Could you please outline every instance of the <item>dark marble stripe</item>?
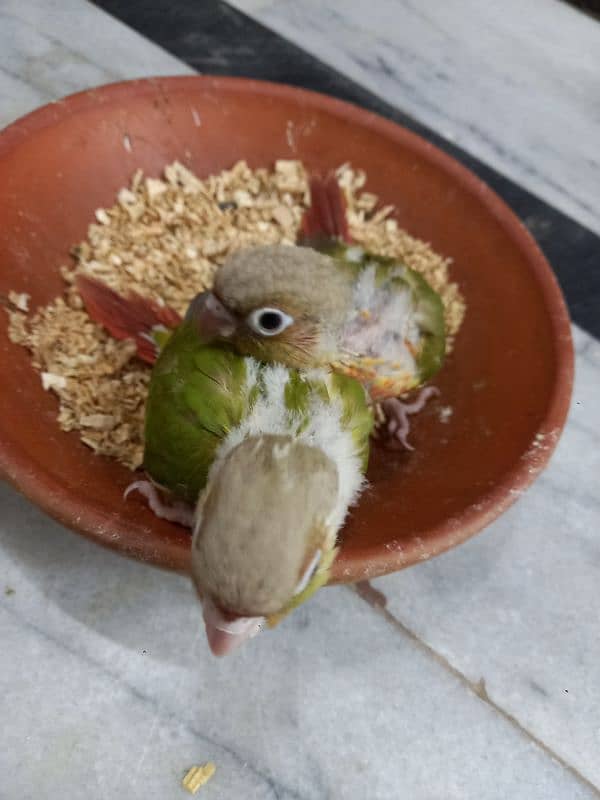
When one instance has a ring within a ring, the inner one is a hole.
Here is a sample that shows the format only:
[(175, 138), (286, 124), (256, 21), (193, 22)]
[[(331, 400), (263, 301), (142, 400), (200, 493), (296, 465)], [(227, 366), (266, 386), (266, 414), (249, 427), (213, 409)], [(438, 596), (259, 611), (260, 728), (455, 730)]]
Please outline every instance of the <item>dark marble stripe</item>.
[(216, 74), (232, 74), (292, 84), (333, 95), (370, 109), (411, 129), (450, 154), (467, 166), (486, 182), (509, 204), (535, 237), (555, 270), (568, 304), (573, 321), (600, 339), (600, 237), (402, 112), (282, 37), (219, 0), (95, 0), (96, 4), (201, 72)]
[(586, 13), (596, 20), (600, 21), (600, 0), (565, 0), (571, 5)]

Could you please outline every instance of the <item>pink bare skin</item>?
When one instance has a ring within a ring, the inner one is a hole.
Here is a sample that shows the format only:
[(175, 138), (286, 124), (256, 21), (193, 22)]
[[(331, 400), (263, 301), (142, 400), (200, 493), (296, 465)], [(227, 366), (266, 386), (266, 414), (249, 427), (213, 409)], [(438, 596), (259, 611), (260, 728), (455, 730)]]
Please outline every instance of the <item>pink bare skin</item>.
[(388, 435), (390, 444), (396, 447), (400, 445), (409, 451), (414, 449), (408, 440), (408, 435), (410, 431), (410, 423), (409, 416), (420, 412), (431, 397), (439, 395), (438, 387), (430, 386), (422, 389), (416, 399), (409, 403), (403, 401), (399, 398), (388, 398), (380, 403), (386, 419), (382, 426)]
[(201, 599), (203, 610), (203, 616), (208, 644), (213, 655), (220, 657), (228, 654), (239, 647), (246, 641), (259, 633), (264, 623), (264, 617), (239, 617), (225, 613), (218, 609), (209, 598)]
[(123, 496), (126, 500), (131, 492), (137, 491), (145, 497), (148, 502), (148, 506), (156, 516), (178, 524), (188, 528), (192, 528), (194, 519), (194, 509), (186, 503), (178, 500), (168, 503), (163, 500), (157, 487), (149, 481), (144, 480), (134, 482), (128, 486)]

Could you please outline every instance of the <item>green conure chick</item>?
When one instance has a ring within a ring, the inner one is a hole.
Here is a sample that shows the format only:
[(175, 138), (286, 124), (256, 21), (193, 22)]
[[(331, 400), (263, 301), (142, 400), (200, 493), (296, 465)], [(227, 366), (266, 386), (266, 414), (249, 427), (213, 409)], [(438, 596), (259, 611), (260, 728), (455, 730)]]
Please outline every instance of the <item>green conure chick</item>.
[(174, 320), (164, 308), (135, 295), (125, 299), (98, 282), (80, 275), (76, 283), (91, 316), (119, 338), (134, 338), (140, 355), (150, 362), (158, 356), (152, 372), (146, 408), (144, 467), (150, 481), (137, 481), (128, 488), (142, 491), (155, 514), (192, 527), (192, 576), (202, 600), (207, 637), (212, 651), (221, 656), (267, 624), (272, 626), (326, 582), (337, 551), (337, 536), (350, 506), (356, 502), (363, 486), (373, 420), (363, 387), (352, 378), (318, 369), (307, 374), (276, 364), (265, 364), (221, 346), (207, 344), (207, 318), (220, 324), (212, 296), (205, 292), (194, 299), (182, 323), (171, 333), (168, 329)]
[[(443, 305), (439, 296), (419, 273), (394, 259), (372, 254), (352, 242), (348, 230), (343, 195), (334, 175), (324, 181), (315, 177), (311, 182), (311, 207), (304, 218), (300, 242), (302, 247), (274, 245), (245, 249), (232, 254), (217, 272), (213, 289), (214, 306), (222, 323), (221, 340), (230, 342), (239, 353), (297, 368), (324, 367), (359, 379), (374, 400), (381, 402), (390, 420), (389, 431), (406, 444), (406, 411), (413, 412), (417, 407), (403, 405), (397, 398), (427, 381), (441, 368), (445, 354), (445, 329)], [(432, 387), (426, 390), (426, 396), (438, 391)]]

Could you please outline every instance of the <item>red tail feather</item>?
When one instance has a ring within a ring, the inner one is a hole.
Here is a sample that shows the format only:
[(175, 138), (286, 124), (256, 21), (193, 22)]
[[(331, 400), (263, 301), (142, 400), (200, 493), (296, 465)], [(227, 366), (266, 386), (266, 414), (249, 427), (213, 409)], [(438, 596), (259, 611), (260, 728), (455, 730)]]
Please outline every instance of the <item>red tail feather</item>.
[(88, 276), (80, 274), (76, 276), (76, 286), (92, 319), (106, 328), (111, 335), (117, 339), (132, 339), (136, 342), (138, 358), (153, 364), (157, 357), (157, 350), (152, 340), (152, 331), (158, 326), (172, 329), (178, 326), (181, 321), (180, 315), (168, 306), (162, 306), (133, 292), (127, 297), (123, 297), (103, 283)]
[(352, 239), (349, 232), (345, 197), (334, 173), (330, 172), (325, 179), (318, 175), (311, 176), (310, 183), (311, 205), (304, 215), (301, 226), (301, 240), (307, 242), (331, 239), (351, 243)]

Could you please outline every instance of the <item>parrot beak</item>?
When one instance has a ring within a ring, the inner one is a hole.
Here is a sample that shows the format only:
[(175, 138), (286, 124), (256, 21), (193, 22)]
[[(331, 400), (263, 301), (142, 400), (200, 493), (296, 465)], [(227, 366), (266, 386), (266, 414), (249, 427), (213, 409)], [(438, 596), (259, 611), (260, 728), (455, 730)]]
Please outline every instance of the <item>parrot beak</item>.
[(197, 295), (191, 303), (186, 315), (186, 319), (191, 319), (197, 325), (200, 335), (208, 341), (217, 338), (228, 338), (236, 331), (238, 323), (236, 319), (212, 292), (206, 291)]
[(212, 653), (218, 657), (226, 655), (239, 647), (246, 641), (259, 633), (264, 622), (264, 617), (232, 617), (222, 612), (206, 597), (203, 601), (203, 615), (208, 643)]

